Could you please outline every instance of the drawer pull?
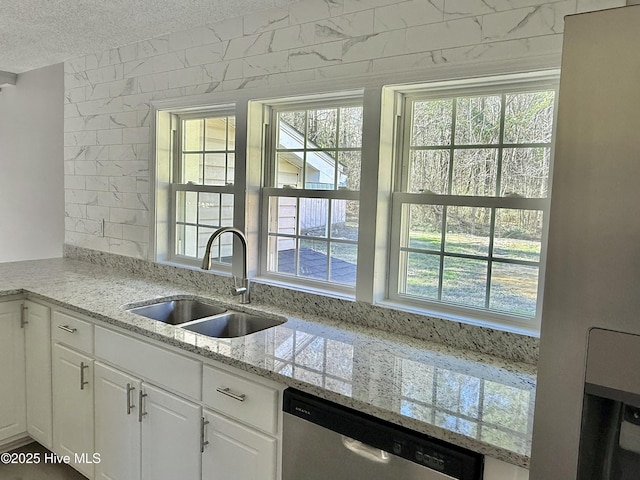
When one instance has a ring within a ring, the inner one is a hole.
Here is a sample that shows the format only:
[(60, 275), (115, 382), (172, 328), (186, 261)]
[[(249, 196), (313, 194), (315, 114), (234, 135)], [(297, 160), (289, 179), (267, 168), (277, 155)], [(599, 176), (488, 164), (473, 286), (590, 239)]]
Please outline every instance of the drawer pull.
[(228, 396), (232, 398), (241, 402), (245, 401), (247, 395), (243, 394), (239, 394), (234, 392), (229, 388), (217, 387), (216, 390), (217, 392)]
[(72, 333), (74, 333), (78, 330), (77, 329), (72, 327), (69, 327), (69, 325), (58, 325), (58, 328), (66, 332), (74, 334)]

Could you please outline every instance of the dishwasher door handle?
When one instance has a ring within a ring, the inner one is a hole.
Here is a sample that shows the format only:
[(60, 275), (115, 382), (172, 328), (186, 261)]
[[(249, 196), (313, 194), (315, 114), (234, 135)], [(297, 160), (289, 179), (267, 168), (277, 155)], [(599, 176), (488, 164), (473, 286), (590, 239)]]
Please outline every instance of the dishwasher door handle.
[(352, 438), (342, 435), (341, 437), (343, 446), (350, 451), (368, 460), (378, 463), (382, 463), (384, 464), (389, 463), (391, 457), (389, 453), (383, 450), (375, 448)]

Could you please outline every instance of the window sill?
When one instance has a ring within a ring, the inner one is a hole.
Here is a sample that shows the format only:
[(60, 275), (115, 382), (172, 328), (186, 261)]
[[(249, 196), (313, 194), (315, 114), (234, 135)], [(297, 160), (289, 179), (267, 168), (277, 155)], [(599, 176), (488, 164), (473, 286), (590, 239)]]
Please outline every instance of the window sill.
[(436, 310), (402, 303), (387, 299), (373, 303), (377, 306), (419, 315), (442, 320), (457, 322), (474, 326), (485, 328), (538, 338), (540, 335), (538, 323), (532, 319), (532, 325), (528, 326), (515, 323), (517, 320), (512, 324), (505, 323), (504, 317), (492, 319), (490, 313), (487, 314), (487, 318), (481, 319), (470, 315), (466, 312), (462, 312), (454, 311), (456, 307), (452, 307), (450, 311), (444, 310)]

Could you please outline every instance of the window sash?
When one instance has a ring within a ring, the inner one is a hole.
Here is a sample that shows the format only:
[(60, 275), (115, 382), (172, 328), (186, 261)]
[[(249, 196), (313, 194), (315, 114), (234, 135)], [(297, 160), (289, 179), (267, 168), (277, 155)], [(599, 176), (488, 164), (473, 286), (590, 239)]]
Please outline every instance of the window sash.
[[(334, 200), (359, 201), (361, 192), (338, 187), (338, 157), (334, 174), (334, 190), (305, 188), (308, 183), (306, 176), (306, 168), (302, 167), (302, 188), (277, 187), (277, 162), (279, 153), (288, 152), (302, 152), (303, 154), (317, 152), (362, 152), (362, 144), (358, 147), (339, 147), (338, 144), (330, 148), (312, 147), (308, 145), (306, 131), (304, 137), (304, 145), (299, 148), (279, 148), (278, 143), (278, 115), (283, 112), (303, 112), (326, 109), (336, 109), (354, 107), (364, 108), (360, 91), (357, 96), (340, 97), (324, 100), (320, 103), (316, 100), (301, 102), (274, 103), (268, 107), (268, 129), (265, 159), (265, 186), (261, 191), (262, 211), (260, 253), (260, 273), (261, 277), (288, 284), (295, 282), (296, 286), (317, 290), (323, 290), (351, 295), (355, 293), (356, 286), (343, 284), (331, 281), (331, 246), (340, 244), (358, 246), (358, 241), (332, 238), (330, 232), (325, 238), (311, 235), (301, 235), (299, 231), (299, 219), (296, 218), (296, 234), (274, 233), (270, 231), (270, 207), (272, 199), (282, 197), (295, 199), (298, 212), (301, 199), (325, 199), (330, 203)], [(327, 280), (318, 280), (299, 275), (297, 254), (300, 248), (300, 242), (306, 240), (327, 243)], [(295, 274), (286, 274), (269, 270), (269, 257), (270, 241), (271, 237), (288, 238), (295, 242)], [(336, 136), (340, 131), (339, 126), (340, 116), (338, 115), (336, 127)]]
[[(229, 182), (225, 185), (210, 185), (194, 183), (185, 183), (182, 175), (183, 169), (184, 155), (196, 154), (203, 155), (212, 153), (236, 154), (235, 148), (232, 150), (206, 149), (204, 137), (201, 150), (185, 150), (183, 143), (184, 135), (184, 130), (183, 126), (185, 121), (203, 119), (203, 128), (206, 128), (206, 118), (222, 118), (235, 117), (236, 111), (229, 106), (223, 106), (218, 108), (188, 112), (175, 113), (176, 122), (172, 159), (172, 181), (169, 186), (169, 211), (170, 224), (169, 233), (169, 261), (192, 266), (201, 266), (201, 259), (179, 254), (177, 250), (177, 239), (178, 229), (180, 225), (195, 226), (203, 226), (200, 222), (193, 224), (178, 221), (178, 192), (208, 193), (232, 195), (235, 203), (236, 199), (236, 191), (235, 182)], [(213, 261), (216, 270), (225, 271), (230, 271), (232, 266)], [(225, 145), (229, 146), (229, 127), (227, 126)], [(229, 169), (227, 164), (224, 169)]]
[[(513, 324), (529, 327), (539, 320), (542, 300), (542, 286), (549, 205), (549, 197), (531, 198), (516, 196), (498, 196), (502, 179), (502, 162), (504, 150), (512, 148), (553, 148), (553, 138), (548, 142), (504, 143), (506, 104), (506, 95), (532, 92), (555, 91), (554, 105), (554, 116), (557, 109), (557, 81), (538, 81), (512, 85), (505, 84), (467, 88), (456, 88), (440, 91), (413, 91), (399, 94), (398, 99), (402, 108), (397, 139), (396, 185), (391, 197), (391, 212), (387, 295), (390, 301), (404, 305), (437, 310), (473, 318), (488, 318), (504, 324)], [(490, 220), (489, 247), (486, 255), (446, 252), (443, 239), (440, 244), (440, 250), (429, 251), (402, 246), (404, 236), (408, 234), (408, 219), (404, 213), (408, 205), (431, 205), (490, 208)], [(495, 257), (493, 253), (497, 209), (542, 211), (543, 222), (539, 260), (535, 261)], [(534, 317), (506, 312), (489, 308), (492, 264), (508, 264), (534, 267), (538, 269), (538, 282)], [(496, 143), (456, 144), (455, 118), (457, 98), (500, 95), (501, 100), (498, 138)], [(488, 270), (485, 281), (485, 307), (467, 306), (442, 300), (443, 262), (446, 257), (486, 261)], [(496, 182), (494, 195), (488, 196), (453, 195), (453, 176), (454, 156), (457, 151), (491, 149), (497, 151)], [(417, 102), (451, 98), (453, 105), (449, 120), (451, 124), (450, 145), (411, 145), (413, 116), (413, 105)], [(423, 193), (410, 193), (411, 151), (441, 151), (448, 155), (448, 169), (447, 194)], [(432, 254), (440, 263), (438, 274), (438, 300), (402, 293), (409, 272), (402, 266), (410, 252)], [(550, 166), (547, 191), (549, 193), (551, 182), (551, 170)]]

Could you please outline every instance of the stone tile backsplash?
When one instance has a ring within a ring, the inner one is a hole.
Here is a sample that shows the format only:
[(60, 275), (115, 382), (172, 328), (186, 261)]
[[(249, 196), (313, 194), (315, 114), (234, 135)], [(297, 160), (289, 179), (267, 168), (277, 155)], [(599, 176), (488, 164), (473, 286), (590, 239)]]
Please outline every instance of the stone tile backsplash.
[[(512, 361), (536, 364), (538, 359), (539, 342), (538, 338), (447, 320), (410, 313), (365, 303), (329, 297), (283, 288), (254, 281), (251, 287), (252, 304), (265, 308), (274, 307), (311, 319), (316, 318), (351, 323), (424, 340), (432, 341), (449, 346), (496, 356)], [(199, 289), (224, 298), (226, 303), (238, 301), (228, 293), (233, 285), (231, 278), (203, 271), (160, 264), (140, 259), (88, 249), (66, 244), (64, 251), (64, 257), (84, 261), (107, 267), (118, 269), (158, 282), (165, 281)]]

